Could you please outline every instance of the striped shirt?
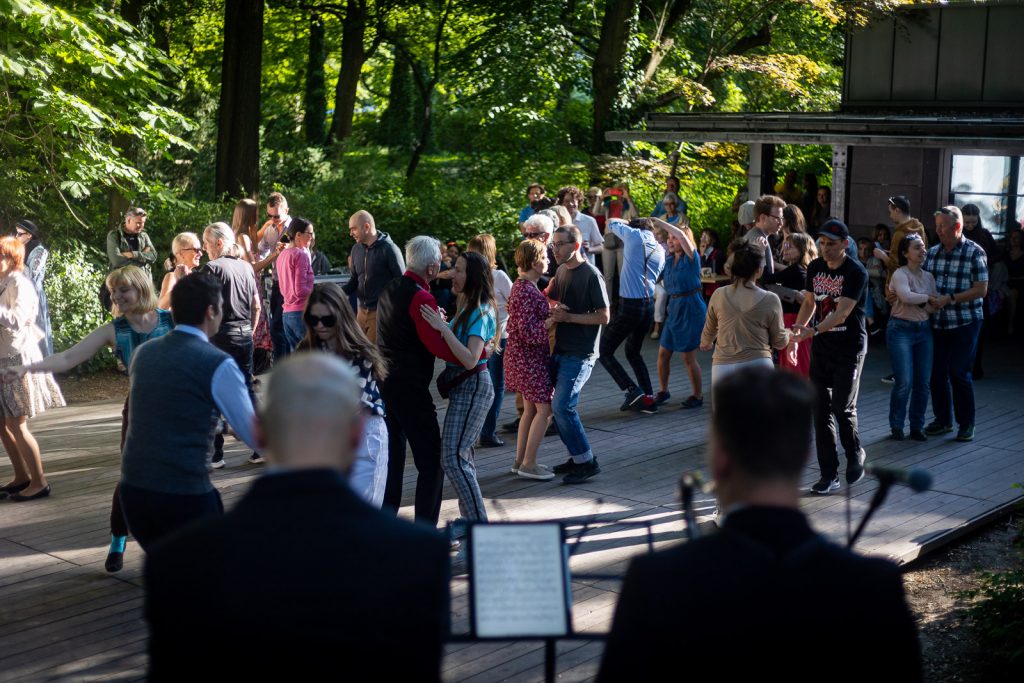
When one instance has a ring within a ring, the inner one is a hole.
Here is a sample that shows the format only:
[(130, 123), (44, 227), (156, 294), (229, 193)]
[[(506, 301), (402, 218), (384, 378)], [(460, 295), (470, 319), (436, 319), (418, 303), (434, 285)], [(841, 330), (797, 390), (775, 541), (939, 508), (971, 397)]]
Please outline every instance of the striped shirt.
[[(987, 282), (989, 278), (986, 255), (983, 249), (976, 243), (962, 236), (952, 250), (948, 251), (939, 243), (934, 245), (928, 251), (924, 269), (933, 275), (939, 295), (952, 295), (970, 289), (975, 282)], [(978, 298), (971, 301), (952, 303), (933, 314), (931, 318), (932, 328), (941, 330), (958, 328), (983, 319), (983, 298)]]

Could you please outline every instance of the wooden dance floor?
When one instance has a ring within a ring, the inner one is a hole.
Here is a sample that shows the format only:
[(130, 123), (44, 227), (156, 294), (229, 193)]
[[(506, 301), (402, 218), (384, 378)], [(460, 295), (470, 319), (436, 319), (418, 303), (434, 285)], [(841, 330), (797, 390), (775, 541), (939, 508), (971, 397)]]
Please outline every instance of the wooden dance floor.
[[(110, 497), (119, 475), (120, 402), (98, 402), (47, 412), (33, 423), (54, 493), (48, 500), (23, 504), (0, 502), (0, 680), (136, 680), (145, 678), (147, 629), (142, 617), (142, 553), (134, 542), (128, 544), (124, 570), (116, 575), (105, 574)], [(613, 525), (614, 520), (650, 521), (655, 546), (679, 542), (683, 537), (677, 482), (681, 472), (702, 468), (710, 402), (696, 411), (677, 407), (688, 394), (688, 381), (681, 363), (673, 366), (672, 400), (657, 416), (618, 412), (622, 396), (600, 365), (585, 388), (579, 408), (603, 472), (581, 486), (525, 481), (508, 473), (515, 444), (508, 434), (505, 447), (477, 451), (479, 477), (491, 520), (560, 520), (572, 525), (595, 522), (570, 559), (571, 571), (622, 574), (631, 557), (647, 550), (648, 538), (642, 527)], [(963, 445), (949, 438), (934, 438), (926, 443), (888, 441), (888, 386), (879, 381), (890, 369), (885, 347), (873, 347), (868, 357), (859, 400), (860, 432), (870, 462), (898, 467), (922, 467), (934, 474), (933, 490), (919, 495), (897, 486), (856, 546), (858, 550), (908, 562), (988, 521), (1024, 497), (1012, 483), (1024, 481), (1024, 390), (1024, 361), (1008, 345), (986, 347), (986, 379), (977, 383), (977, 438)], [(445, 681), (543, 680), (543, 645), (537, 641), (514, 641), (448, 645), (442, 669)], [(802, 503), (814, 527), (841, 542), (847, 537), (847, 508), (856, 526), (878, 485), (870, 477), (855, 486), (849, 500), (842, 490), (825, 498), (805, 496)], [(609, 627), (619, 588), (617, 580), (573, 580), (573, 625), (576, 631), (601, 633)], [(558, 645), (557, 672), (561, 681), (588, 680), (595, 676), (602, 649), (601, 641), (572, 640)], [(248, 453), (229, 438), (228, 467), (212, 474), (229, 508), (262, 469), (244, 462)], [(452, 624), (456, 633), (468, 630), (466, 581), (457, 579), (452, 582)], [(557, 437), (548, 437), (542, 444), (539, 461), (554, 465), (567, 456)], [(415, 469), (409, 459), (402, 514), (410, 518)], [(696, 505), (703, 527), (709, 526), (714, 507), (711, 497), (700, 494)], [(459, 516), (453, 493), (446, 487), (442, 522)], [(706, 392), (710, 379), (710, 354), (700, 354)], [(648, 340), (644, 350), (653, 376), (656, 344)], [(502, 421), (514, 417), (514, 398), (508, 395)], [(803, 477), (807, 487), (818, 477), (813, 461)], [(9, 478), (10, 462), (0, 456), (0, 477)]]

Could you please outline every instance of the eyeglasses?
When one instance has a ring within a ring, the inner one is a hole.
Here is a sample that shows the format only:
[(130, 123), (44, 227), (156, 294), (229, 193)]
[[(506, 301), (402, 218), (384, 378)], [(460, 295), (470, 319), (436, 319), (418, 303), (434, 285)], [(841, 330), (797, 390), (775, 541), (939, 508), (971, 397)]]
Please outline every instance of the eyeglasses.
[(315, 328), (318, 324), (322, 324), (326, 328), (333, 328), (337, 323), (337, 319), (335, 315), (317, 316), (310, 314), (305, 314), (304, 319), (305, 323), (311, 328)]

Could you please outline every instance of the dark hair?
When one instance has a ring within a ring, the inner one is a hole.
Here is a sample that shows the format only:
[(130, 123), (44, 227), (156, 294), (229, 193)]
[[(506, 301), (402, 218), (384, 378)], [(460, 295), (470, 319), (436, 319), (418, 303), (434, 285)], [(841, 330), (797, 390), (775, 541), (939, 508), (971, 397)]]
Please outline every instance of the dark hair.
[(745, 238), (737, 238), (729, 245), (728, 252), (732, 257), (731, 273), (734, 282), (740, 280), (745, 281), (751, 279), (764, 264), (765, 256), (764, 250)]
[(493, 315), (497, 317), (498, 313), (493, 285), (493, 277), (490, 265), (481, 254), (473, 252), (465, 252), (458, 257), (466, 262), (466, 276), (462, 291), (458, 296), (458, 310), (451, 325), (451, 330), (457, 335), (465, 333), (467, 327), (483, 306), (489, 306)]
[(208, 273), (202, 272), (193, 272), (178, 281), (171, 292), (171, 302), (172, 316), (175, 324), (183, 324), (195, 326), (200, 326), (205, 318), (208, 307), (213, 306), (215, 310), (220, 310), (222, 305), (222, 283)]
[(884, 229), (886, 237), (884, 244), (890, 242), (892, 237), (891, 232), (889, 228), (886, 224), (882, 223), (876, 223), (875, 230), (872, 241), (877, 237), (877, 232)]
[(540, 199), (530, 203), (531, 208), (536, 212), (540, 212), (555, 206), (555, 201), (549, 197), (545, 196)]
[(288, 227), (287, 233), (290, 239), (294, 242), (297, 235), (304, 232), (313, 225), (309, 220), (301, 217), (293, 217)]
[(558, 204), (563, 205), (566, 197), (574, 197), (578, 202), (582, 202), (584, 197), (583, 192), (577, 187), (573, 185), (569, 185), (560, 189), (557, 193), (557, 200)]
[[(963, 217), (972, 216), (978, 216), (978, 222), (977, 229), (985, 228), (981, 219), (980, 208), (976, 205), (972, 203), (968, 203), (961, 207), (961, 212)], [(34, 243), (30, 243), (26, 247), (26, 251), (30, 251), (29, 247)]]
[(701, 237), (706, 234), (707, 234), (712, 245), (716, 247), (716, 248), (720, 246), (720, 238), (719, 234), (714, 230), (709, 228), (701, 231)]
[(787, 204), (783, 210), (783, 222), (786, 228), (792, 233), (806, 233), (806, 221), (802, 211), (796, 204)]
[(764, 479), (799, 477), (809, 455), (815, 400), (814, 390), (807, 380), (795, 374), (758, 367), (740, 370), (724, 378), (713, 387), (712, 435), (735, 463), (747, 474)]
[(582, 244), (582, 234), (577, 225), (566, 225), (557, 227), (554, 231), (553, 234), (561, 233), (569, 235), (573, 240), (575, 244)]
[(527, 188), (525, 193), (528, 200), (531, 190), (534, 188), (538, 188), (541, 190), (542, 194), (546, 194), (546, 189), (542, 184), (538, 183), (531, 183)]
[(906, 255), (912, 242), (916, 240), (923, 242), (922, 238), (917, 233), (910, 233), (903, 238), (899, 243), (897, 249), (897, 258), (899, 266), (905, 266), (908, 262)]
[(336, 341), (336, 353), (358, 367), (363, 360), (370, 361), (374, 378), (379, 382), (387, 377), (388, 367), (377, 347), (368, 339), (359, 326), (346, 296), (338, 285), (331, 283), (321, 283), (315, 285), (307, 300), (303, 315), (306, 334), (297, 346), (297, 350), (310, 350), (320, 348), (320, 341), (314, 330), (305, 319), (310, 315), (312, 306), (319, 304), (327, 307), (338, 320), (335, 331)]
[(763, 195), (755, 201), (754, 208), (755, 221), (757, 216), (764, 215), (770, 215), (772, 209), (775, 208), (785, 209), (786, 205), (785, 201), (776, 195)]
[(272, 192), (268, 197), (267, 202), (267, 206), (276, 208), (282, 206), (288, 206), (287, 200), (281, 192)]

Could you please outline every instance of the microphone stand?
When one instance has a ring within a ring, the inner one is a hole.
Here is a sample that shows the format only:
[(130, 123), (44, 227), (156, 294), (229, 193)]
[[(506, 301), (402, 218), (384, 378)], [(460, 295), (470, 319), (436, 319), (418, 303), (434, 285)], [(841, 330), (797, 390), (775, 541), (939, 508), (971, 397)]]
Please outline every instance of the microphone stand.
[(873, 515), (881, 506), (884, 502), (894, 482), (891, 477), (879, 477), (879, 486), (873, 496), (868, 508), (854, 533), (850, 538), (846, 548), (851, 550), (865, 528), (867, 523)]

